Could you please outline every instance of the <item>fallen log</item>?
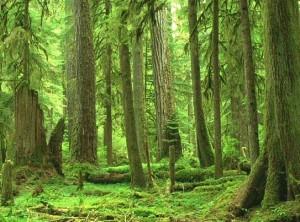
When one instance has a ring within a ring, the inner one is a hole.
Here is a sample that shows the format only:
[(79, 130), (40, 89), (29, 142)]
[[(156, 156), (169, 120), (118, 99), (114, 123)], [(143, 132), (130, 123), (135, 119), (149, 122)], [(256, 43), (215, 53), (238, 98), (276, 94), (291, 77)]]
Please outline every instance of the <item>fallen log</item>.
[[(188, 169), (180, 170), (175, 173), (175, 178), (176, 182), (180, 182), (184, 183), (187, 182), (194, 183), (203, 181), (207, 179), (212, 178), (214, 177), (214, 173), (213, 168), (204, 169), (200, 169), (192, 168), (193, 169)], [(121, 183), (130, 182), (130, 173), (110, 173), (92, 174), (86, 173), (84, 179), (86, 182), (95, 183), (109, 184), (112, 183)], [(169, 176), (169, 172), (165, 171), (160, 171), (162, 172), (156, 172), (153, 176), (157, 179), (167, 179)], [(231, 176), (240, 175), (238, 171), (236, 170), (229, 170), (231, 171), (226, 171), (224, 172), (224, 176)]]
[(216, 186), (224, 184), (227, 184), (228, 182), (244, 180), (247, 177), (244, 175), (234, 175), (232, 176), (226, 176), (222, 178), (218, 179), (209, 179), (201, 182), (183, 183), (179, 183), (175, 185), (174, 190), (174, 191), (178, 191), (185, 192), (191, 191), (198, 187), (211, 186)]
[(106, 174), (101, 174), (97, 175), (89, 174), (87, 173), (85, 176), (85, 181), (87, 182), (94, 183), (98, 184), (97, 183), (107, 184), (118, 183), (130, 182), (130, 174), (127, 173), (123, 174), (110, 173)]

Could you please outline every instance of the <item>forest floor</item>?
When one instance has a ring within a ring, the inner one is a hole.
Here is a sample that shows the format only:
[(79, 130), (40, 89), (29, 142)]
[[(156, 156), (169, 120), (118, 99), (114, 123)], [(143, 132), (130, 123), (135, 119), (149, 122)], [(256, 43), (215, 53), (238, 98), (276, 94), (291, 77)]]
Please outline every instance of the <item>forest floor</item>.
[(181, 191), (170, 194), (168, 191), (168, 181), (160, 179), (156, 180), (153, 188), (147, 190), (131, 189), (130, 184), (126, 183), (110, 184), (100, 184), (84, 183), (84, 187), (80, 192), (78, 189), (78, 183), (75, 177), (71, 175), (67, 175), (63, 178), (58, 176), (45, 176), (39, 177), (40, 173), (36, 172), (27, 182), (22, 183), (15, 188), (17, 194), (14, 203), (11, 207), (4, 207), (0, 208), (0, 222), (26, 222), (51, 221), (55, 222), (88, 221), (121, 221), (132, 222), (139, 221), (143, 222), (162, 221), (170, 222), (223, 221), (297, 221), (284, 218), (289, 218), (291, 208), (300, 213), (300, 202), (291, 202), (268, 210), (262, 211), (259, 209), (249, 213), (250, 216), (234, 220), (228, 212), (229, 203), (246, 177), (246, 175), (238, 175), (234, 176), (229, 180), (219, 180), (209, 179), (202, 182), (201, 185), (190, 191)]

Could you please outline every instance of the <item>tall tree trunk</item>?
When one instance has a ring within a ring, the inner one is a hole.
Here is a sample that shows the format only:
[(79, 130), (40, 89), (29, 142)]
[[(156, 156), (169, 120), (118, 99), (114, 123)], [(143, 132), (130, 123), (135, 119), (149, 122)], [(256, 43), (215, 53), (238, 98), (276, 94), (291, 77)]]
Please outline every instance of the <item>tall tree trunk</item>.
[[(24, 46), (23, 63), (23, 76), (25, 81), (26, 81), (29, 87), (30, 84), (30, 79), (29, 62), (29, 39), (25, 39), (24, 42)], [(29, 8), (29, 0), (25, 0), (24, 5), (24, 22), (23, 27), (25, 31), (26, 32), (29, 34), (25, 36), (31, 36), (29, 35), (30, 29), (30, 25)]]
[(119, 51), (120, 55), (120, 67), (122, 80), (123, 98), (123, 102), (125, 122), (125, 126), (126, 140), (131, 173), (131, 182), (132, 186), (145, 187), (146, 185), (145, 175), (144, 174), (138, 145), (136, 128), (135, 121), (135, 116), (133, 102), (133, 97), (131, 77), (130, 58), (128, 43), (128, 37), (126, 23), (126, 18), (124, 18), (124, 12), (122, 17), (121, 15), (121, 24), (122, 26), (120, 32), (120, 47)]
[(133, 89), (134, 101), (135, 117), (137, 134), (138, 148), (139, 146), (141, 156), (143, 161), (146, 161), (146, 151), (145, 147), (146, 143), (145, 138), (145, 111), (144, 80), (144, 75), (143, 68), (144, 64), (143, 53), (143, 37), (141, 29), (137, 29), (134, 34), (133, 43)]
[[(112, 165), (113, 161), (113, 157), (112, 138), (112, 102), (111, 104), (112, 98), (112, 79), (111, 81), (112, 75), (112, 47), (110, 43), (109, 43), (107, 44), (106, 45), (106, 52), (104, 56), (104, 72), (106, 87), (105, 104), (105, 108), (106, 116), (104, 130), (104, 145), (106, 146), (107, 154), (107, 163), (108, 165)], [(110, 0), (106, 0), (105, 3), (105, 13), (108, 18), (111, 12), (111, 4)]]
[[(242, 209), (246, 209), (260, 203), (264, 194), (264, 206), (270, 206), (275, 204), (280, 201), (287, 199), (294, 199), (299, 196), (300, 192), (300, 149), (300, 126), (300, 105), (299, 101), (300, 93), (300, 47), (299, 36), (300, 32), (298, 4), (297, 0), (286, 1), (276, 0), (264, 0), (265, 36), (265, 53), (267, 76), (267, 87), (266, 102), (267, 106), (266, 119), (266, 124), (265, 151), (256, 162), (243, 191), (239, 193), (234, 203), (235, 214), (240, 214)], [(284, 168), (282, 165), (283, 161), (282, 156), (284, 159)], [(267, 166), (269, 167), (268, 172), (266, 176)], [(267, 183), (264, 187), (265, 178)], [(267, 165), (267, 158), (269, 162)]]
[[(275, 118), (277, 122), (277, 127), (279, 134), (280, 145), (285, 158), (285, 166), (287, 174), (288, 192), (288, 199), (293, 199), (300, 194), (300, 145), (300, 105), (299, 101), (300, 95), (300, 42), (299, 5), (297, 0), (284, 1), (276, 0), (265, 0), (265, 31), (266, 53), (266, 65), (268, 74), (274, 82), (275, 100)], [(277, 161), (280, 162), (280, 155), (277, 155)]]
[(249, 138), (250, 154), (251, 164), (254, 164), (259, 155), (259, 149), (258, 126), (258, 121), (257, 108), (255, 80), (255, 70), (253, 58), (251, 37), (250, 24), (248, 12), (248, 0), (240, 0), (241, 14), (241, 22), (243, 45), (244, 71), (245, 75), (246, 85), (247, 105), (248, 111), (248, 128)]
[(95, 59), (93, 45), (93, 36), (89, 4), (88, 0), (84, 0), (80, 1), (75, 1), (75, 37), (76, 41), (75, 52), (75, 69), (79, 101), (78, 120), (77, 126), (78, 128), (78, 132), (75, 136), (78, 143), (71, 147), (73, 160), (81, 162), (88, 162), (94, 164), (97, 162), (97, 140), (96, 117), (96, 111), (95, 102), (96, 98), (95, 73), (96, 75), (95, 66)]
[(213, 153), (209, 139), (204, 113), (202, 105), (201, 82), (200, 72), (199, 53), (199, 49), (197, 21), (197, 9), (196, 0), (189, 0), (189, 23), (190, 43), (192, 79), (194, 110), (196, 128), (197, 144), (197, 153), (201, 167), (207, 167), (213, 165), (214, 161)]
[(266, 81), (266, 105), (265, 116), (266, 120), (264, 125), (266, 129), (265, 136), (266, 134), (264, 146), (268, 153), (268, 166), (266, 186), (266, 190), (264, 196), (263, 202), (263, 206), (266, 207), (271, 206), (281, 201), (286, 200), (287, 191), (286, 172), (284, 161), (284, 155), (282, 155), (283, 151), (280, 146), (280, 142), (278, 132), (276, 129), (275, 112), (275, 106), (274, 93), (275, 95), (274, 82), (269, 74)]
[(78, 121), (78, 117), (77, 113), (79, 112), (79, 102), (77, 86), (77, 82), (75, 70), (75, 11), (75, 4), (73, 0), (65, 0), (65, 16), (69, 19), (66, 19), (65, 25), (66, 29), (65, 46), (65, 73), (67, 82), (66, 83), (67, 110), (68, 120), (68, 129), (69, 143), (69, 147), (72, 153), (72, 148), (78, 146), (78, 129), (77, 125)]
[(214, 142), (215, 148), (215, 175), (217, 179), (223, 176), (222, 158), (221, 135), (221, 106), (220, 83), (220, 79), (219, 56), (219, 0), (213, 0), (213, 22), (212, 45), (212, 61), (214, 85), (213, 89), (214, 93), (214, 128), (215, 144)]
[[(249, 147), (247, 117), (247, 112), (246, 107), (244, 102), (245, 94), (245, 79), (243, 73), (242, 53), (240, 49), (242, 48), (242, 44), (239, 29), (236, 29), (237, 25), (240, 27), (240, 19), (236, 16), (227, 16), (224, 21), (225, 25), (226, 32), (224, 32), (224, 37), (227, 43), (227, 46), (225, 60), (225, 64), (227, 64), (226, 73), (229, 73), (226, 86), (227, 86), (229, 90), (230, 101), (231, 119), (230, 136), (235, 139), (234, 142), (235, 148), (238, 153), (240, 153), (242, 147)], [(228, 8), (226, 12), (228, 14), (237, 14), (239, 8), (237, 9)]]
[(179, 132), (178, 125), (176, 118), (175, 103), (172, 93), (171, 87), (172, 81), (172, 76), (170, 66), (170, 62), (168, 44), (167, 31), (166, 8), (158, 9), (154, 9), (154, 3), (150, 7), (150, 9), (154, 14), (152, 20), (151, 28), (152, 50), (152, 56), (155, 88), (156, 104), (157, 129), (158, 151), (158, 160), (169, 155), (169, 146), (174, 145), (177, 159), (182, 153), (182, 149), (180, 136)]

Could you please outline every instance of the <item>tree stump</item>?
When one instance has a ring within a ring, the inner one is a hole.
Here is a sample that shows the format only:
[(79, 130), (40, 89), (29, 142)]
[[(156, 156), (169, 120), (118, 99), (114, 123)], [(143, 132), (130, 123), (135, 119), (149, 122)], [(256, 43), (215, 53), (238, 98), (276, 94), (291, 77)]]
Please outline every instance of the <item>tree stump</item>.
[(16, 138), (16, 147), (15, 164), (20, 166), (21, 165), (32, 165), (41, 166), (48, 162), (48, 152), (45, 133), (45, 130), (43, 126), (44, 119), (43, 112), (41, 108), (38, 100), (38, 96), (37, 92), (29, 88), (28, 84), (22, 83), (18, 88), (16, 92), (15, 110)]
[(62, 168), (62, 145), (65, 128), (65, 122), (64, 118), (61, 118), (58, 122), (51, 135), (48, 146), (50, 154), (50, 160), (56, 170), (58, 174), (63, 175)]
[(13, 198), (12, 179), (12, 175), (13, 165), (12, 161), (8, 160), (3, 164), (2, 171), (2, 190), (1, 203), (4, 207), (13, 203)]

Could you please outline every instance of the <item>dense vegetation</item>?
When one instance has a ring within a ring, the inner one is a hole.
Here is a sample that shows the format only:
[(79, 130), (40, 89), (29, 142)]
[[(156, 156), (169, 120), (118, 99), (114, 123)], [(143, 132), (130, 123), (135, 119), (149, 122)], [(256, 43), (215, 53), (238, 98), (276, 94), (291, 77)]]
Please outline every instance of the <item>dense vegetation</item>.
[(300, 221), (300, 19), (299, 14), (300, 4), (299, 0), (122, 0), (1, 0), (0, 5), (0, 142), (1, 194), (0, 221), (287, 221)]

